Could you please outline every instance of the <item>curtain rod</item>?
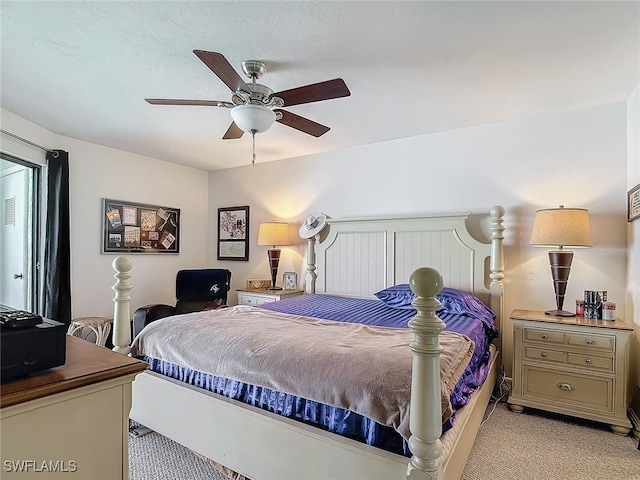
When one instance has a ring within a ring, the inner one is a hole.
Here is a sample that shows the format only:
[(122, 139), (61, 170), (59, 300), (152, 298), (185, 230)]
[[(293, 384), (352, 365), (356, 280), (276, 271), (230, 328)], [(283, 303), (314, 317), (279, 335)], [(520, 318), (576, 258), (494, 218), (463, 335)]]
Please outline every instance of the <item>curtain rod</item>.
[(53, 153), (55, 158), (56, 156), (57, 158), (57, 152), (30, 141), (21, 137), (17, 135), (2, 129), (0, 129), (0, 133), (10, 136), (16, 139), (34, 147), (44, 151), (46, 152)]

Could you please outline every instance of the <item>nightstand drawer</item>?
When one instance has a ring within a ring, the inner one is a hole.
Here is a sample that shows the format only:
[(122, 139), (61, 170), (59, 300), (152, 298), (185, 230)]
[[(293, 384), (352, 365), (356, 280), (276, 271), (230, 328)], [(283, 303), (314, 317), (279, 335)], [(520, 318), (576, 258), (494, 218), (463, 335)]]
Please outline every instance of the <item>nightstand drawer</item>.
[(610, 372), (614, 371), (613, 357), (605, 357), (586, 355), (584, 354), (568, 353), (568, 364), (583, 367)]
[(544, 329), (532, 328), (524, 327), (524, 341), (531, 341), (547, 343), (552, 344), (560, 344), (560, 345), (565, 343), (565, 334), (557, 331)]
[(579, 334), (570, 333), (568, 340), (568, 344), (572, 346), (577, 346), (604, 351), (608, 351), (613, 352), (615, 347), (615, 336)]
[(539, 360), (552, 362), (565, 363), (564, 352), (560, 351), (551, 350), (525, 345), (524, 348), (524, 357), (527, 359)]
[(530, 366), (524, 366), (523, 377), (523, 398), (532, 397), (553, 402), (568, 403), (575, 406), (609, 412), (613, 412), (613, 378), (573, 374), (547, 369), (538, 368)]
[(240, 293), (238, 296), (238, 302), (240, 305), (244, 305), (257, 306), (263, 304), (272, 302), (277, 300), (277, 298), (271, 297), (262, 296), (250, 294), (246, 294)]
[(305, 292), (301, 290), (278, 290), (260, 289), (246, 290), (238, 289), (238, 304), (241, 305), (258, 306), (263, 304), (277, 301), (301, 295)]

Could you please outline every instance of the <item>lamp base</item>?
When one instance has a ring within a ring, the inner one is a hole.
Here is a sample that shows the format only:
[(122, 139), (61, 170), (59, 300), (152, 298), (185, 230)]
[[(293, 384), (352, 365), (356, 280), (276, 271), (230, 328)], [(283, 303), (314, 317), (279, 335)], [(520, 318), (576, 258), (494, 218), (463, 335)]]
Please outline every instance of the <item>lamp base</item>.
[(282, 290), (282, 287), (274, 286), (270, 286), (272, 287), (267, 287), (267, 290)]
[(551, 310), (543, 312), (547, 315), (562, 317), (575, 317), (576, 315), (577, 314), (568, 311), (562, 310)]

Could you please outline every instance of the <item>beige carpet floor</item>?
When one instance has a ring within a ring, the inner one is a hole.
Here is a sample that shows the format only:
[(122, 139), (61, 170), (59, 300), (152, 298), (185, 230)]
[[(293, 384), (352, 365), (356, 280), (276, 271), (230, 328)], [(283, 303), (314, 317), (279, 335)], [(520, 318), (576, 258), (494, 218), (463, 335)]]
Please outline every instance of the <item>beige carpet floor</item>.
[[(640, 452), (637, 448), (638, 440), (613, 434), (606, 426), (597, 423), (579, 422), (564, 417), (531, 410), (518, 414), (509, 411), (505, 403), (490, 404), (487, 415), (493, 410), (481, 428), (463, 474), (463, 480), (640, 480)], [(130, 480), (224, 480), (222, 475), (187, 449), (156, 433), (152, 433), (139, 437), (130, 436)]]
[[(608, 426), (593, 422), (586, 422), (544, 412), (527, 409), (521, 414), (511, 412), (505, 403), (499, 403), (495, 410), (481, 427), (463, 474), (463, 480), (517, 479), (522, 480), (583, 480), (598, 479), (625, 480), (640, 479), (640, 450), (637, 450), (638, 440), (631, 437), (622, 437), (611, 432)], [(494, 406), (490, 405), (487, 414)]]

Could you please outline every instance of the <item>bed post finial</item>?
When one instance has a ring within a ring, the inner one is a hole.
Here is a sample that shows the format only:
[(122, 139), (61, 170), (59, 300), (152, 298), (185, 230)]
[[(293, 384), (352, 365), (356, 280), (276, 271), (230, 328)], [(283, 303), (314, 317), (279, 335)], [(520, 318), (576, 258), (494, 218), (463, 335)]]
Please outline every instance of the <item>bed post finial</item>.
[(113, 335), (113, 351), (127, 355), (130, 353), (131, 334), (130, 327), (130, 303), (131, 299), (129, 292), (133, 287), (129, 280), (131, 276), (130, 271), (132, 267), (132, 261), (128, 258), (123, 256), (119, 256), (114, 259), (112, 265), (115, 271), (116, 283), (111, 287), (115, 291), (114, 304)]
[(412, 455), (407, 470), (407, 480), (435, 480), (441, 478), (441, 468), (438, 460), (443, 450), (440, 438), (442, 431), (442, 416), (440, 376), (440, 355), (442, 348), (439, 342), (439, 335), (446, 325), (436, 316), (436, 310), (442, 304), (434, 297), (443, 289), (443, 280), (439, 272), (432, 268), (423, 267), (415, 270), (410, 276), (409, 283), (412, 290), (417, 296), (412, 303), (418, 312), (408, 323), (414, 334), (414, 339), (410, 346), (413, 356), (411, 395), (411, 410), (410, 425), (411, 435), (408, 442)]

